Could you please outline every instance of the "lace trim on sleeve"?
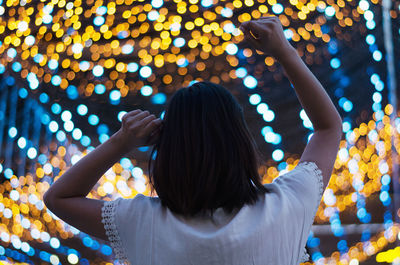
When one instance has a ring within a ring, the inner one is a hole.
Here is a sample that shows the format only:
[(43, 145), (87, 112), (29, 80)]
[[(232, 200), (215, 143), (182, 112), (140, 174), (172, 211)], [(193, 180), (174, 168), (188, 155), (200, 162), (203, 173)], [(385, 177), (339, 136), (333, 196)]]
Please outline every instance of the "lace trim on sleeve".
[(116, 201), (105, 201), (102, 207), (101, 215), (102, 217), (102, 222), (104, 226), (107, 236), (111, 244), (112, 249), (115, 251), (115, 257), (119, 260), (129, 264), (128, 259), (122, 244), (117, 228), (115, 220), (116, 208)]
[(305, 168), (314, 173), (313, 175), (316, 179), (318, 184), (318, 189), (319, 199), (317, 207), (315, 211), (318, 209), (319, 203), (322, 197), (323, 193), (323, 178), (321, 170), (318, 167), (315, 162), (311, 161), (304, 161), (298, 164), (299, 167), (300, 165), (304, 168)]
[[(318, 185), (318, 200), (316, 203), (316, 205), (312, 216), (312, 220), (314, 220), (317, 211), (323, 194), (323, 179), (321, 170), (318, 167), (315, 162), (311, 161), (305, 161), (300, 163), (297, 165), (307, 169), (314, 174), (311, 174), (316, 178)], [(308, 254), (306, 249), (304, 246), (302, 256), (300, 262), (307, 262), (310, 258), (309, 254)]]

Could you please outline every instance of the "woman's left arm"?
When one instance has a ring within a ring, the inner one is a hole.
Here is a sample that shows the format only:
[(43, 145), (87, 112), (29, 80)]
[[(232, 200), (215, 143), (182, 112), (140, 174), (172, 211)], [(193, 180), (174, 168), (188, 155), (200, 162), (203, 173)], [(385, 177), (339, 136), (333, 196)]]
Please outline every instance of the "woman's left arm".
[(46, 206), (61, 219), (83, 232), (108, 241), (102, 221), (101, 211), (104, 201), (100, 200), (85, 198), (103, 174), (115, 163), (133, 148), (148, 145), (154, 144), (159, 136), (162, 121), (153, 115), (149, 115), (148, 111), (135, 110), (127, 113), (123, 116), (121, 129), (114, 134), (107, 140), (81, 159), (63, 174), (49, 189), (44, 195), (43, 199)]

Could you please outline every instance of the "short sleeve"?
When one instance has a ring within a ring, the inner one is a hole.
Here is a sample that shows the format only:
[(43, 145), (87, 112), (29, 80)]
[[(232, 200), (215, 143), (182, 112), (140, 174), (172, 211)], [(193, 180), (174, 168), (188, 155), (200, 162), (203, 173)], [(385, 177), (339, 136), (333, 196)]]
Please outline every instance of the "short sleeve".
[(102, 223), (104, 224), (104, 228), (109, 241), (117, 259), (124, 263), (128, 263), (128, 259), (126, 253), (126, 251), (123, 245), (120, 234), (121, 229), (117, 227), (119, 223), (118, 220), (118, 213), (120, 210), (121, 203), (125, 199), (119, 198), (112, 201), (104, 201), (102, 209)]
[(302, 226), (298, 228), (302, 231), (300, 236), (301, 240), (300, 245), (304, 248), (300, 258), (300, 262), (308, 261), (309, 257), (305, 248), (308, 237), (310, 231), (323, 194), (323, 188), (322, 173), (314, 161), (303, 161), (297, 165), (294, 169), (276, 178), (274, 181), (284, 192), (290, 199), (288, 200), (294, 203), (293, 204), (294, 210), (299, 212), (298, 216), (304, 217), (304, 220), (299, 220), (302, 224)]
[(116, 258), (117, 259), (125, 264), (131, 264), (131, 259), (137, 259), (139, 253), (148, 256), (150, 253), (143, 253), (139, 249), (144, 243), (143, 235), (148, 235), (151, 228), (151, 222), (149, 222), (153, 212), (150, 198), (140, 193), (133, 198), (126, 199), (121, 198), (111, 201), (105, 201), (102, 208), (102, 222), (109, 241)]

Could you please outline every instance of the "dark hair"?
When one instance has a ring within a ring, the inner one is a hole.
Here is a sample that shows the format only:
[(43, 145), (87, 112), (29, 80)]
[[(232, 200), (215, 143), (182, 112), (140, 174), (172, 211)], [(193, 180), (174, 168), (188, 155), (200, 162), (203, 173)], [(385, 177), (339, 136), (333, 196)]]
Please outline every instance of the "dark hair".
[[(222, 86), (211, 82), (197, 82), (189, 86), (179, 89), (170, 99), (164, 114), (162, 131), (157, 142), (153, 147), (149, 161), (149, 180), (152, 194), (155, 188), (163, 206), (167, 206), (171, 211), (186, 216), (193, 216), (199, 213), (209, 213), (213, 215), (215, 209), (222, 207), (229, 214), (235, 209), (239, 209), (246, 203), (253, 204), (258, 200), (258, 196), (269, 191), (262, 184), (258, 169), (261, 158), (253, 138), (244, 119), (243, 109), (231, 93)], [(153, 155), (155, 156), (153, 167), (152, 165)]]

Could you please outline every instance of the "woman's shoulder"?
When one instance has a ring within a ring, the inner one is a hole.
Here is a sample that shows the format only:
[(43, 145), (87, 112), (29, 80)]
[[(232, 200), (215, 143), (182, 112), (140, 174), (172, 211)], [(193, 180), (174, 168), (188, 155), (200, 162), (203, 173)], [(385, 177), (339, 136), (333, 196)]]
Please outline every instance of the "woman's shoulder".
[(160, 204), (160, 200), (159, 197), (154, 197), (145, 195), (141, 193), (137, 193), (133, 198), (126, 198), (120, 197), (114, 200), (114, 204), (115, 202), (121, 210), (128, 211), (137, 211), (148, 210), (150, 206), (151, 207), (156, 207)]
[(280, 186), (289, 187), (300, 192), (303, 187), (303, 192), (307, 190), (310, 191), (317, 191), (318, 195), (322, 195), (323, 191), (322, 180), (322, 175), (321, 171), (315, 163), (311, 161), (304, 161), (297, 164), (293, 169), (289, 170), (282, 170), (279, 176), (274, 179), (272, 183), (264, 184), (264, 186), (268, 188), (272, 188), (276, 186)]
[(157, 196), (150, 196), (140, 193), (139, 193), (134, 197), (130, 199), (132, 203), (139, 202), (141, 203), (156, 204), (160, 203), (160, 198)]

